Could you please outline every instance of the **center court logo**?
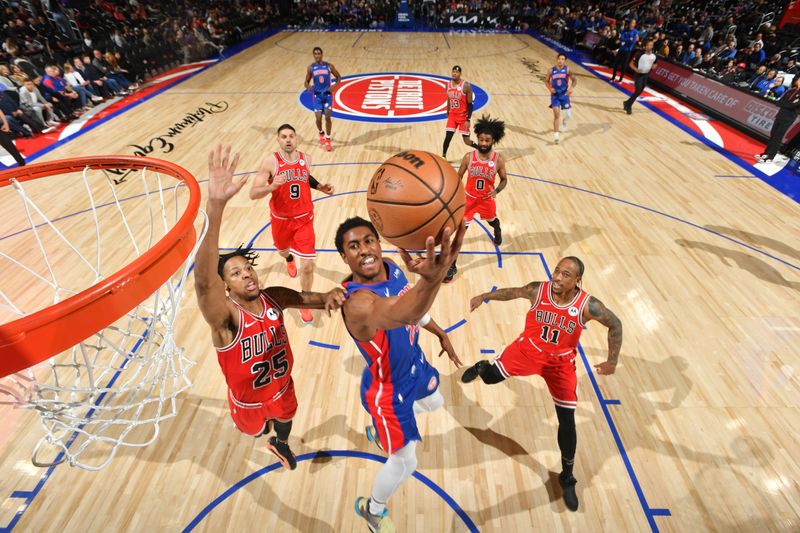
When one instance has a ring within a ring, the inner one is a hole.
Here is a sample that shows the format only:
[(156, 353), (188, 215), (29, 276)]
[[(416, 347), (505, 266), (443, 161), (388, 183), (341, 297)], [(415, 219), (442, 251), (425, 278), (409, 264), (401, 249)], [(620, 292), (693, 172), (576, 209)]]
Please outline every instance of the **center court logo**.
[[(440, 120), (446, 118), (446, 93), (449, 77), (428, 74), (391, 72), (362, 74), (343, 77), (334, 94), (332, 108), (332, 117), (341, 119), (370, 122), (418, 122)], [(485, 90), (470, 82), (473, 90), (473, 110), (477, 111), (488, 103), (489, 97)], [(302, 91), (298, 100), (306, 109), (313, 110), (313, 94), (307, 91)]]

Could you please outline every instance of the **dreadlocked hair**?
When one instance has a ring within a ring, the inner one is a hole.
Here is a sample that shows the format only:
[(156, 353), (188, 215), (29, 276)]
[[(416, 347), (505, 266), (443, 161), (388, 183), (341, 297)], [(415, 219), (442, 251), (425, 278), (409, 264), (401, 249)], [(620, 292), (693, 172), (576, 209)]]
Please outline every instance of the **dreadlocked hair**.
[(239, 256), (245, 258), (252, 266), (256, 266), (256, 260), (259, 256), (259, 254), (252, 250), (252, 245), (246, 247), (242, 243), (237, 249), (226, 254), (220, 254), (218, 262), (218, 273), (221, 278), (223, 278), (223, 272), (226, 262), (232, 258)]
[(497, 143), (504, 137), (505, 131), (505, 124), (503, 120), (493, 119), (487, 115), (482, 115), (476, 122), (474, 128), (475, 135), (485, 134), (492, 135), (493, 143)]

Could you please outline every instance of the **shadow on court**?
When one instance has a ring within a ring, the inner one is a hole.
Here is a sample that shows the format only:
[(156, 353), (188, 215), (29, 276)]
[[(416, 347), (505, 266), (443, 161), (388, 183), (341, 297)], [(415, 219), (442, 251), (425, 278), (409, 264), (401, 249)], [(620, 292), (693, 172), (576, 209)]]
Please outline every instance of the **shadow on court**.
[(748, 244), (756, 247), (765, 248), (778, 252), (798, 260), (800, 260), (800, 251), (789, 246), (786, 243), (770, 237), (728, 227), (712, 225), (705, 225), (706, 229), (740, 240)]
[(737, 267), (748, 272), (755, 277), (760, 280), (796, 291), (800, 291), (800, 283), (787, 280), (775, 267), (750, 253), (718, 246), (706, 243), (681, 239), (675, 241), (680, 247), (703, 251), (716, 257), (723, 266), (730, 267)]

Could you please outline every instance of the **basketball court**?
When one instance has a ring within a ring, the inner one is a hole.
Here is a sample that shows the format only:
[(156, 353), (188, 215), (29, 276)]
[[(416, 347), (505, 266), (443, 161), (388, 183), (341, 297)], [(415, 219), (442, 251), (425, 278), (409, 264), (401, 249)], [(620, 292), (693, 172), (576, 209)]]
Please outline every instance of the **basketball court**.
[[(505, 242), (495, 248), (485, 222), (470, 226), (455, 281), (443, 287), (430, 313), (445, 328), (465, 365), (500, 353), (522, 330), (527, 303), (494, 301), (469, 314), (469, 298), (484, 291), (547, 279), (559, 258), (575, 254), (587, 264), (582, 286), (621, 317), (625, 337), (616, 374), (597, 377), (591, 366), (606, 359), (606, 329), (593, 322), (583, 336), (578, 366), (578, 443), (575, 471), (580, 509), (569, 513), (561, 500), (555, 408), (540, 378), (513, 379), (492, 387), (459, 382), (460, 371), (438, 353), (437, 339), (423, 331), (420, 344), (441, 373), (445, 409), (419, 416), (418, 470), (388, 504), (399, 531), (796, 531), (800, 528), (799, 445), (800, 283), (800, 213), (797, 202), (651, 108), (637, 103), (631, 117), (622, 108), (624, 93), (570, 60), (577, 81), (569, 130), (554, 145), (545, 70), (555, 63), (556, 50), (531, 36), (430, 33), (320, 33), (282, 32), (191, 76), (57, 146), (35, 161), (115, 154), (159, 157), (189, 170), (205, 189), (208, 149), (222, 141), (242, 153), (239, 172), (254, 172), (264, 156), (276, 150), (275, 128), (286, 122), (297, 128), (301, 150), (313, 156), (315, 177), (336, 187), (333, 197), (314, 192), (318, 255), (314, 291), (330, 290), (348, 271), (334, 247), (335, 227), (348, 216), (366, 216), (365, 190), (373, 172), (387, 157), (410, 148), (440, 153), (445, 130), (440, 103), (410, 91), (406, 107), (354, 109), (374, 80), (405, 80), (408, 87), (436, 87), (457, 63), (476, 88), (476, 118), (485, 112), (506, 121), (506, 137), (496, 149), (505, 156), (510, 184), (496, 199)], [(368, 493), (383, 456), (363, 435), (370, 419), (358, 400), (363, 359), (337, 316), (316, 312), (313, 325), (302, 325), (297, 311), (285, 314), (295, 358), (294, 378), (299, 404), (290, 443), (300, 462), (295, 472), (280, 469), (262, 442), (238, 432), (230, 419), (224, 381), (189, 278), (176, 324), (176, 340), (193, 364), (187, 374), (194, 385), (176, 395), (177, 416), (162, 422), (157, 440), (143, 448), (120, 447), (107, 468), (94, 472), (62, 464), (48, 469), (31, 466), (31, 453), (42, 435), (38, 413), (0, 405), (0, 530), (5, 531), (237, 531), (255, 527), (265, 531), (331, 532), (367, 530), (353, 511), (354, 498)], [(299, 290), (299, 280), (289, 278), (270, 238), (268, 201), (250, 202), (245, 190), (227, 205), (220, 241), (228, 249), (251, 242), (261, 253), (257, 268), (263, 285), (285, 285)], [(302, 83), (316, 45), (350, 83), (339, 104), (352, 109), (350, 119), (334, 117), (332, 153), (321, 149), (311, 113), (303, 104)], [(66, 217), (86, 209), (86, 193), (77, 175), (26, 184)], [(31, 237), (18, 235), (19, 200), (4, 191), (0, 198), (0, 251), (29, 246)], [(3, 277), (3, 292), (24, 299), (29, 278), (16, 274)], [(140, 181), (119, 179), (110, 195), (124, 199), (143, 194)], [(103, 246), (112, 247), (128, 232), (120, 223), (103, 236)], [(455, 166), (468, 148), (456, 137), (447, 155)], [(53, 263), (72, 259), (56, 252)], [(196, 119), (175, 130), (192, 113)]]

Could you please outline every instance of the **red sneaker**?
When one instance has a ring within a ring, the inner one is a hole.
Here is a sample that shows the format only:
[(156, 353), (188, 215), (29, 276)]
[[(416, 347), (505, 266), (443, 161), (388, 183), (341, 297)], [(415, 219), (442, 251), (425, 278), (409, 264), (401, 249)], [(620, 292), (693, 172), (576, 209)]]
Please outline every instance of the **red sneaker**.
[(325, 145), (325, 141), (326, 141), (324, 133), (319, 133), (319, 137), (320, 143), (323, 147)]
[(329, 138), (325, 140), (325, 147), (326, 151), (331, 152), (332, 150), (332, 148), (331, 139)]
[(292, 278), (298, 277), (297, 276), (297, 270), (296, 261), (292, 260), (294, 261), (288, 262), (286, 262), (286, 268), (288, 275)]

